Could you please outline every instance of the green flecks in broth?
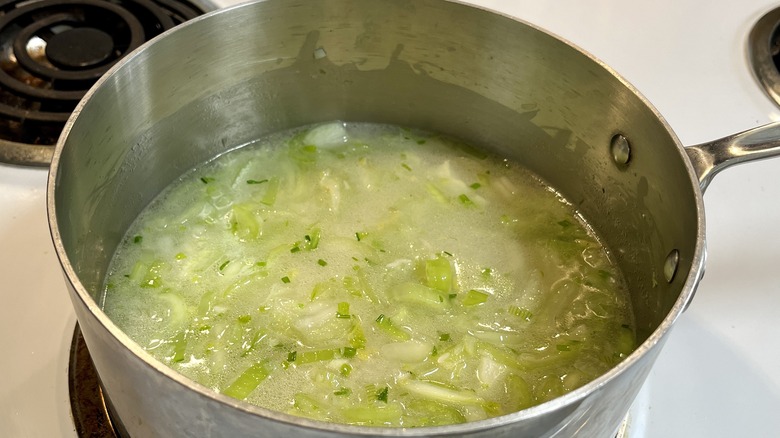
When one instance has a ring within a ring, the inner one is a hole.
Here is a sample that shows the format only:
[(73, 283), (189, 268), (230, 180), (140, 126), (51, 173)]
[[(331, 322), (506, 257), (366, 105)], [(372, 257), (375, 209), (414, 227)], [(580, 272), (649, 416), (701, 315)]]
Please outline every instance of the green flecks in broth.
[(106, 282), (105, 312), (150, 354), (187, 376), (215, 390), (272, 409), (321, 420), (360, 425), (418, 427), (471, 421), (505, 414), (555, 398), (599, 376), (631, 352), (636, 342), (625, 283), (597, 238), (562, 197), (523, 168), (435, 135), (388, 126), (333, 123), (273, 136), (224, 155), (192, 171), (158, 197), (136, 220), (113, 260)]

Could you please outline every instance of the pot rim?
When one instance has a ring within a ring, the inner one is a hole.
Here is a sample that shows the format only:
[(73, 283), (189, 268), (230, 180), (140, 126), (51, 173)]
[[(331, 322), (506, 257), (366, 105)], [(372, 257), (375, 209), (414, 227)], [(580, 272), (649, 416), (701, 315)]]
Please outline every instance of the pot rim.
[(57, 219), (56, 191), (62, 152), (73, 125), (99, 88), (156, 42), (187, 27), (196, 26), (216, 15), (224, 14), (270, 0), (253, 0), (248, 2), (206, 13), (171, 29), (148, 41), (117, 63), (93, 85), (78, 104), (66, 123), (56, 145), (48, 175), (46, 201), (48, 222), (53, 245), (66, 279), (84, 306), (105, 330), (147, 366), (179, 385), (217, 402), (248, 414), (285, 424), (322, 431), (352, 435), (391, 436), (424, 436), (485, 431), (552, 412), (581, 401), (632, 366), (652, 349), (663, 344), (666, 334), (689, 304), (703, 275), (706, 255), (704, 203), (698, 177), (680, 141), (668, 123), (648, 99), (615, 70), (586, 50), (566, 39), (525, 20), (488, 8), (467, 3), (461, 0), (437, 0), (480, 10), (510, 19), (560, 41), (586, 57), (613, 76), (642, 102), (659, 121), (677, 147), (678, 159), (682, 159), (693, 187), (697, 220), (697, 233), (694, 252), (691, 259), (691, 267), (675, 303), (661, 322), (653, 331), (628, 357), (605, 373), (581, 387), (554, 399), (517, 412), (472, 422), (442, 426), (431, 426), (415, 428), (359, 426), (319, 421), (271, 410), (221, 394), (182, 375), (152, 356), (120, 329), (104, 312), (76, 275), (62, 241)]

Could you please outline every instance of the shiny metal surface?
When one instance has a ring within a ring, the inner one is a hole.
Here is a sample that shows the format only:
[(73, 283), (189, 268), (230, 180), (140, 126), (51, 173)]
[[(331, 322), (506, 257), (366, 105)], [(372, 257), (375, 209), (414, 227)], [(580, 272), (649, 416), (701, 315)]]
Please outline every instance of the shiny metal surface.
[(691, 146), (686, 149), (692, 164), (700, 180), (701, 189), (705, 190), (715, 175), (728, 166), (754, 160), (774, 157), (780, 155), (780, 121), (752, 129), (710, 142), (695, 146)]
[[(49, 181), (48, 206), (53, 239), (66, 275), (79, 322), (108, 395), (130, 433), (139, 436), (309, 436), (366, 435), (397, 436), (607, 436), (614, 433), (656, 357), (672, 325), (690, 299), (704, 269), (704, 215), (698, 176), (672, 131), (649, 104), (606, 66), (562, 41), (524, 23), (475, 8), (443, 1), (269, 0), (217, 12), (184, 25), (131, 56), (101, 80), (72, 117), (56, 150)], [(131, 220), (164, 187), (189, 168), (228, 149), (281, 129), (332, 119), (392, 123), (445, 132), (524, 163), (567, 196), (603, 237), (630, 284), (641, 346), (628, 359), (597, 380), (565, 396), (515, 414), (463, 425), (415, 429), (382, 429), (325, 424), (257, 408), (215, 393), (180, 376), (149, 356), (107, 319), (97, 301), (108, 260)], [(631, 160), (617, 168), (609, 143), (618, 132), (631, 140)], [(669, 284), (664, 279), (664, 263), (671, 250), (679, 251), (678, 272)]]

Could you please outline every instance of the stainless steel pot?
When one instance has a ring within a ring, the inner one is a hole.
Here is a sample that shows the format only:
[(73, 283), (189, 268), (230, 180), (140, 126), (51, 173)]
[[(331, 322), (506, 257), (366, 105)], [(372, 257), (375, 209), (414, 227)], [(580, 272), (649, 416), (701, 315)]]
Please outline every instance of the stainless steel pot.
[[(683, 148), (670, 128), (650, 104), (612, 70), (585, 53), (535, 27), (492, 12), (443, 0), (267, 0), (213, 13), (180, 26), (131, 55), (100, 80), (74, 112), (57, 146), (48, 183), (48, 207), (52, 237), (66, 276), (79, 323), (111, 404), (129, 434), (137, 437), (250, 436), (330, 437), (336, 435), (526, 437), (608, 436), (614, 433), (647, 375), (674, 322), (688, 304), (703, 273), (705, 254), (702, 191), (713, 174), (730, 164), (780, 153), (780, 127), (774, 125), (705, 145)], [(604, 238), (625, 275), (632, 294), (640, 346), (628, 359), (587, 386), (536, 407), (493, 419), (460, 425), (414, 429), (367, 428), (321, 423), (255, 407), (214, 392), (179, 375), (151, 357), (125, 335), (100, 311), (99, 294), (108, 262), (129, 224), (154, 196), (186, 170), (230, 148), (282, 129), (333, 119), (390, 123), (444, 132), (524, 163), (567, 196)]]

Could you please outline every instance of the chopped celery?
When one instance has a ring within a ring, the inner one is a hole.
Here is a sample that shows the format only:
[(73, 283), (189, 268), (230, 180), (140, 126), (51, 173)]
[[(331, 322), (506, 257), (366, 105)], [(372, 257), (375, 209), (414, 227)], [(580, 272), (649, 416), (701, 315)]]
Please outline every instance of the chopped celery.
[(400, 340), (405, 341), (410, 339), (411, 337), (408, 333), (396, 325), (391, 321), (389, 317), (385, 316), (384, 314), (380, 314), (375, 320), (376, 324), (381, 330), (392, 338), (396, 340)]
[(425, 276), (425, 282), (427, 286), (445, 293), (449, 293), (452, 289), (455, 282), (455, 277), (454, 272), (449, 260), (438, 255), (435, 259), (429, 259), (424, 262)]
[(339, 302), (337, 308), (337, 312), (336, 314), (337, 318), (347, 319), (351, 318), (351, 317), (349, 309), (350, 307), (348, 302)]
[(565, 391), (560, 377), (556, 375), (545, 375), (535, 389), (535, 397), (540, 402), (548, 401), (563, 395)]
[(186, 337), (186, 331), (182, 330), (176, 334), (172, 340), (173, 344), (173, 353), (172, 362), (176, 363), (184, 361), (187, 342)]
[(272, 370), (268, 363), (264, 361), (253, 364), (241, 374), (226, 388), (221, 392), (224, 394), (240, 400), (246, 399), (253, 390), (269, 376)]
[(245, 357), (257, 349), (261, 342), (268, 336), (266, 332), (258, 330), (253, 332), (248, 340), (241, 343), (241, 350), (240, 357)]
[(306, 417), (319, 420), (326, 421), (330, 420), (330, 414), (327, 405), (323, 402), (318, 400), (308, 394), (298, 393), (294, 396), (293, 401), (294, 413)]
[(457, 406), (458, 405), (483, 405), (486, 401), (482, 398), (477, 396), (475, 392), (468, 390), (459, 390), (438, 382), (415, 380), (402, 381), (402, 388), (412, 394), (426, 399)]
[(488, 355), (495, 361), (509, 368), (516, 370), (520, 370), (525, 369), (518, 360), (517, 355), (511, 350), (507, 348), (503, 348), (483, 342), (478, 342), (476, 348), (480, 355)]
[(628, 325), (623, 325), (618, 329), (617, 342), (616, 347), (618, 354), (624, 357), (630, 354), (636, 347), (636, 339), (634, 331)]
[(247, 204), (238, 204), (232, 206), (231, 230), (233, 234), (242, 239), (255, 239), (260, 235), (261, 223), (256, 217), (252, 207)]
[(163, 282), (162, 275), (167, 266), (165, 263), (159, 260), (155, 260), (150, 264), (146, 264), (140, 261), (136, 263), (129, 276), (130, 280), (138, 283), (141, 288), (157, 288), (161, 287)]
[(428, 343), (415, 340), (410, 340), (406, 341), (385, 344), (379, 349), (383, 356), (390, 359), (408, 363), (424, 361), (431, 353), (434, 346)]
[(260, 199), (260, 202), (266, 205), (271, 206), (275, 204), (280, 187), (280, 180), (275, 177), (269, 179), (266, 185), (266, 189), (263, 195)]
[(304, 364), (322, 361), (332, 360), (340, 356), (341, 353), (339, 349), (326, 349), (322, 350), (318, 350), (299, 352), (297, 355), (296, 362), (300, 364)]
[(474, 306), (484, 304), (488, 300), (489, 294), (473, 289), (472, 289), (467, 292), (466, 297), (462, 300), (463, 305), (468, 306)]
[(516, 374), (510, 374), (505, 381), (505, 391), (509, 398), (508, 405), (508, 411), (518, 411), (532, 406), (536, 404), (536, 399), (530, 386), (523, 378)]
[(406, 403), (406, 413), (403, 424), (406, 427), (425, 427), (446, 425), (464, 423), (467, 421), (466, 417), (455, 407), (432, 400), (424, 399), (413, 399)]
[(363, 328), (359, 318), (351, 318), (352, 326), (349, 332), (348, 337), (348, 341), (351, 347), (356, 348), (364, 348), (367, 342)]
[(317, 227), (311, 230), (308, 234), (304, 236), (306, 243), (306, 249), (312, 250), (318, 248), (321, 237), (321, 228)]
[(378, 426), (397, 424), (403, 413), (403, 407), (396, 403), (384, 403), (380, 404), (374, 404), (366, 406), (352, 406), (341, 410), (341, 415), (344, 421), (349, 424), (359, 425)]
[(445, 312), (449, 305), (449, 299), (448, 294), (439, 290), (414, 282), (405, 282), (389, 288), (389, 295), (399, 302), (416, 306), (422, 306), (427, 310), (431, 310), (440, 313)]
[(357, 271), (357, 276), (347, 276), (343, 278), (342, 283), (347, 292), (354, 296), (364, 298), (373, 303), (377, 303), (377, 298), (370, 284), (361, 273), (360, 267)]

